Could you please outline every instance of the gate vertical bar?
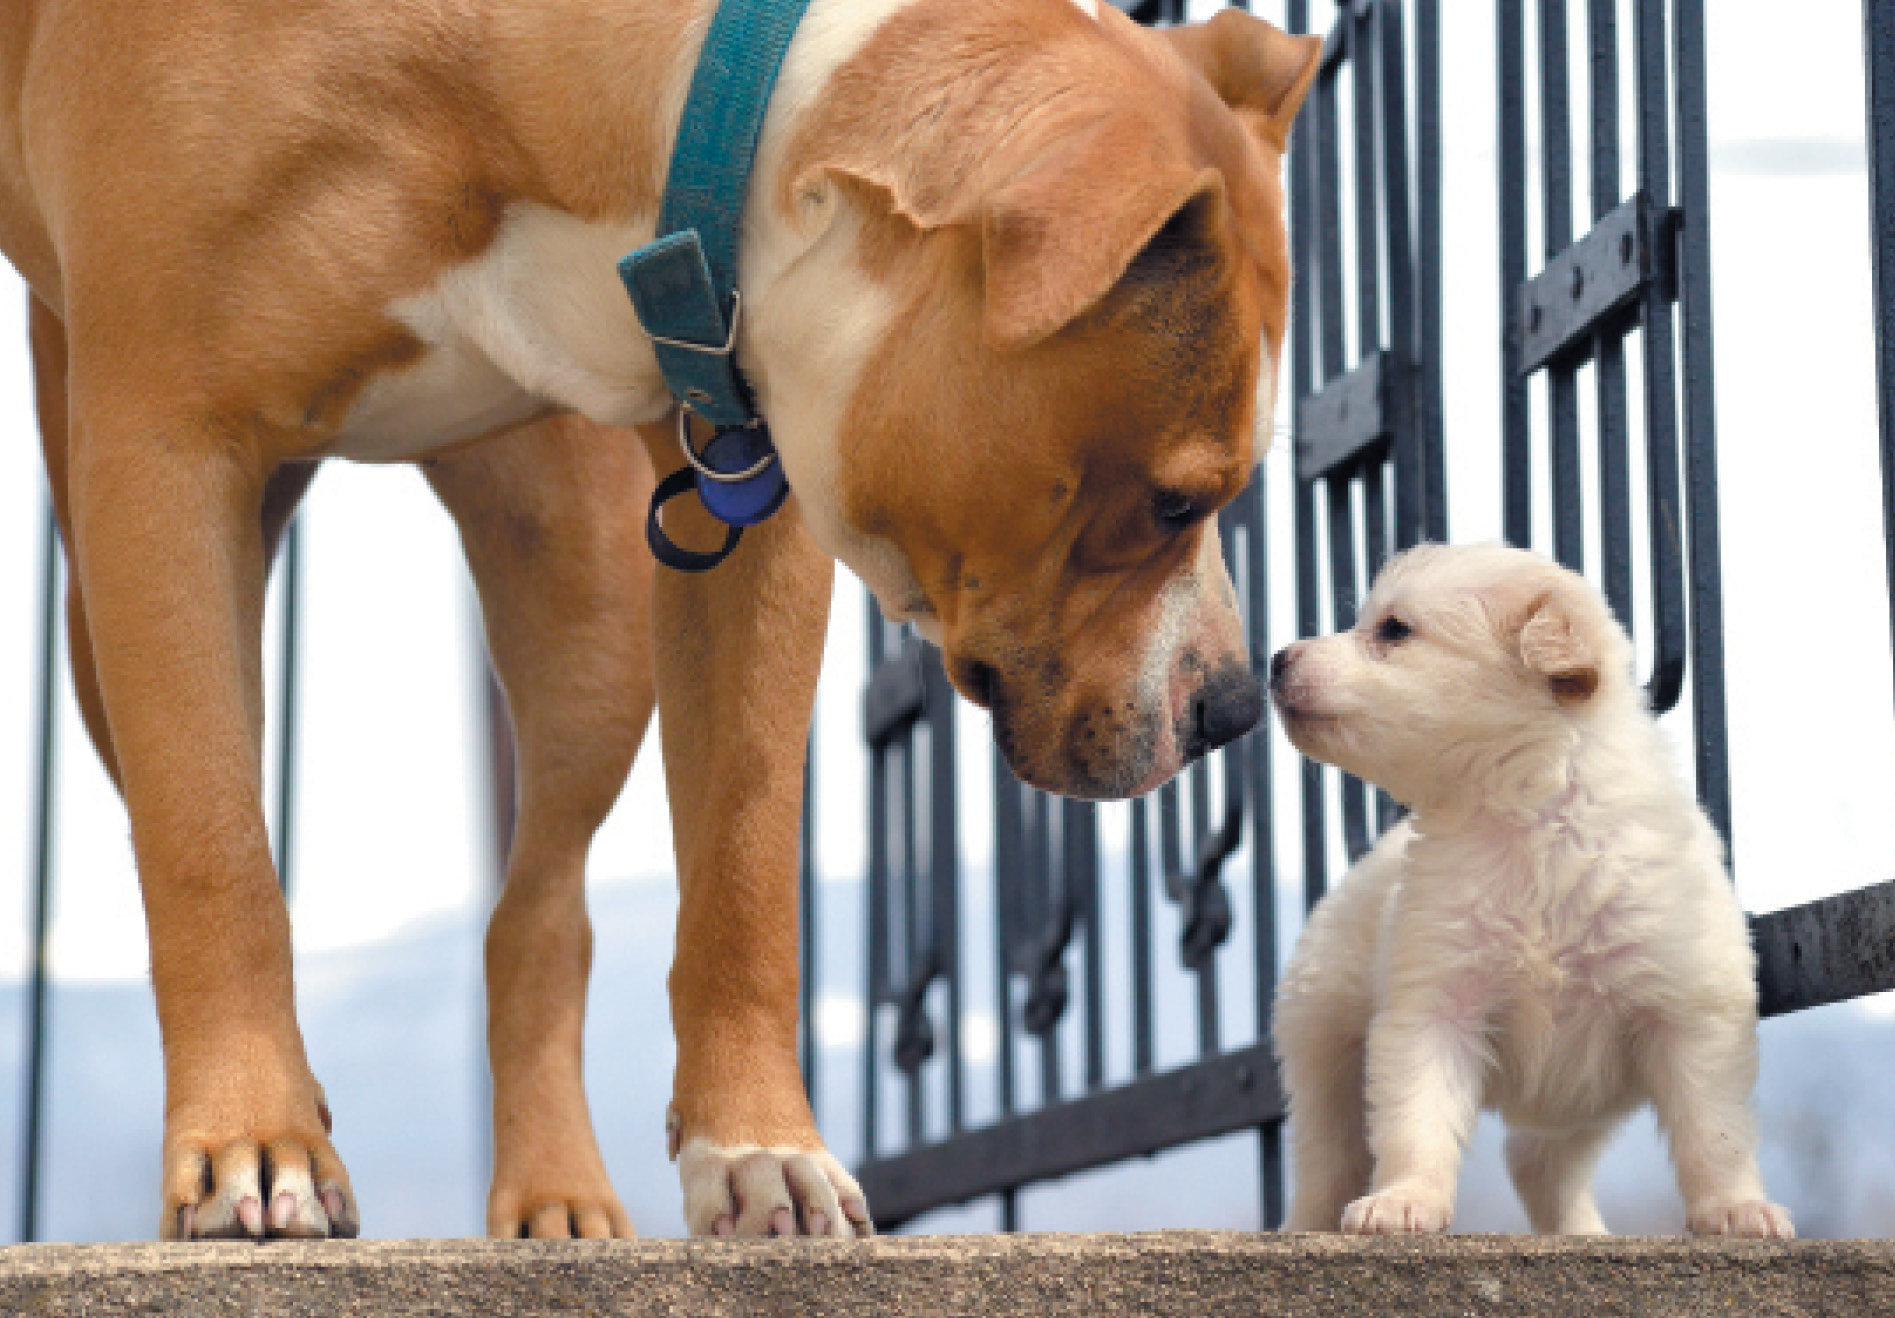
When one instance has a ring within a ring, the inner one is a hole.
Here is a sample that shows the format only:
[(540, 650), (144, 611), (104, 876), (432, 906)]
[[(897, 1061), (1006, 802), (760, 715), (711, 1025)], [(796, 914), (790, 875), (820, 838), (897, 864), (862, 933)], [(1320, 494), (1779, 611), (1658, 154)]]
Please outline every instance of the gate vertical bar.
[[(1565, 0), (1541, 0), (1539, 34), (1541, 60), (1542, 228), (1544, 257), (1549, 261), (1567, 249), (1573, 241), (1572, 151), (1570, 121), (1568, 14)], [(1555, 558), (1575, 571), (1583, 569), (1583, 505), (1576, 371), (1573, 365), (1554, 363), (1548, 370)]]
[(814, 952), (817, 934), (815, 821), (814, 812), (816, 760), (813, 727), (806, 741), (799, 855), (799, 1010), (802, 1025), (800, 1061), (805, 1091), (813, 1111), (816, 1103), (818, 1058), (816, 1016), (816, 965)]
[(301, 517), (293, 514), (285, 529), (279, 568), (282, 591), (281, 652), (279, 657), (280, 725), (278, 752), (276, 867), (280, 888), (287, 902), (292, 892), (295, 834), (300, 716), (300, 623), (303, 567)]
[[(1610, 329), (1597, 335), (1594, 346), (1599, 436), (1600, 507), (1603, 589), (1615, 613), (1629, 631), (1633, 621), (1632, 550), (1630, 496), (1629, 416), (1623, 334)], [(1618, 63), (1617, 0), (1588, 0), (1588, 44), (1591, 117), (1591, 215), (1595, 222), (1607, 216), (1622, 200)]]
[(60, 540), (50, 500), (42, 506), (40, 632), (36, 692), (38, 718), (33, 881), (30, 920), (30, 981), (28, 994), (20, 1215), (20, 1241), (30, 1242), (38, 1239), (44, 1090), (47, 1067), (46, 1026), (50, 967), (49, 948), (55, 835), (54, 798), (57, 743), (56, 672), (59, 649)]
[[(1679, 482), (1675, 340), (1670, 301), (1672, 290), (1656, 279), (1648, 286), (1641, 303), (1641, 322), (1644, 332), (1644, 370), (1652, 603), (1654, 616), (1653, 671), (1648, 683), (1648, 702), (1655, 713), (1674, 707), (1682, 691), (1686, 658), (1687, 632)], [(1637, 61), (1638, 173), (1640, 187), (1652, 201), (1655, 215), (1669, 212), (1671, 194), (1665, 0), (1636, 0), (1635, 56)]]
[(1500, 313), (1502, 368), (1503, 534), (1507, 543), (1524, 548), (1532, 543), (1532, 514), (1530, 408), (1527, 381), (1520, 375), (1518, 337), (1514, 327), (1514, 293), (1526, 279), (1526, 170), (1524, 0), (1497, 0), (1499, 177)]
[(1886, 572), (1890, 596), (1895, 599), (1895, 0), (1864, 0), (1865, 48), (1868, 98), (1868, 132), (1877, 375)]
[(1674, 43), (1675, 115), (1678, 138), (1678, 188), (1685, 221), (1679, 234), (1679, 285), (1684, 381), (1684, 439), (1691, 606), (1692, 681), (1698, 797), (1733, 854), (1724, 676), (1720, 546), (1715, 420), (1714, 358), (1709, 217), (1707, 94), (1703, 0), (1676, 0)]
[(1417, 364), (1422, 415), (1416, 428), (1423, 451), (1426, 496), (1423, 539), (1444, 541), (1449, 533), (1445, 469), (1443, 355), (1443, 240), (1439, 0), (1416, 0), (1417, 104), (1417, 186), (1419, 349)]
[[(878, 1018), (887, 972), (888, 802), (885, 749), (876, 746), (870, 755), (867, 944), (865, 967), (863, 1071), (863, 1145), (865, 1159), (878, 1156), (879, 1098)], [(873, 595), (865, 596), (870, 670), (873, 674), (886, 656), (884, 623)]]

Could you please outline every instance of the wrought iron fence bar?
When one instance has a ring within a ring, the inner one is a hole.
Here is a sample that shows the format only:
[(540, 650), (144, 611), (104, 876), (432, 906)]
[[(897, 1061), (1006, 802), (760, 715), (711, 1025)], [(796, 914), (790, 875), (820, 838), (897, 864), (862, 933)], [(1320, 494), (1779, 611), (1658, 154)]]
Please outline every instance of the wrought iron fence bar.
[(1891, 599), (1895, 599), (1895, 0), (1864, 0), (1867, 125), (1872, 237), (1872, 261), (1886, 580)]
[[(874, 1159), (879, 1149), (880, 1008), (885, 999), (889, 977), (887, 888), (889, 879), (887, 849), (890, 842), (885, 748), (872, 744), (869, 770), (869, 845), (867, 857), (867, 955), (865, 959), (865, 1024), (863, 1062), (863, 1145), (865, 1158)], [(886, 657), (886, 637), (878, 604), (872, 596), (865, 596), (870, 673), (878, 672)]]
[[(1620, 332), (1601, 332), (1594, 341), (1596, 403), (1598, 412), (1602, 589), (1617, 616), (1630, 631), (1634, 623), (1632, 522), (1630, 484), (1630, 425), (1624, 343)], [(1591, 119), (1591, 212), (1595, 226), (1619, 207), (1623, 193), (1619, 69), (1618, 0), (1588, 0), (1588, 60)]]
[(1042, 945), (1035, 948), (1036, 959), (1051, 958), (1033, 968), (1039, 981), (1032, 986), (1034, 995), (1056, 995), (1056, 1004), (1044, 1029), (1036, 1030), (1040, 1047), (1042, 1105), (1058, 1102), (1062, 1096), (1062, 1070), (1057, 1025), (1068, 1005), (1064, 961), (1070, 928), (1065, 925), (1066, 907), (1070, 894), (1057, 880), (1052, 822), (1053, 808), (1051, 797), (1035, 794), (1032, 828), (1034, 866), (1042, 894), (1039, 935)]
[[(1240, 743), (1240, 751), (1250, 759), (1245, 781), (1251, 822), (1251, 891), (1255, 1012), (1259, 1034), (1268, 1030), (1277, 984), (1277, 931), (1272, 742), (1267, 730)], [(1237, 555), (1253, 666), (1260, 673), (1267, 671), (1271, 649), (1269, 601), (1268, 544), (1266, 537), (1267, 483), (1265, 469), (1259, 465), (1231, 523), (1241, 530), (1242, 555)], [(1284, 1174), (1281, 1123), (1273, 1120), (1258, 1124), (1261, 1218), (1264, 1229), (1276, 1229), (1284, 1218)]]
[(1762, 1016), (1774, 1016), (1895, 989), (1895, 882), (1889, 882), (1752, 918), (1749, 923), (1758, 963), (1759, 1009)]
[(1013, 979), (1017, 950), (1013, 943), (1013, 930), (1026, 927), (1021, 915), (1021, 895), (1025, 878), (1025, 853), (1021, 807), (1021, 788), (996, 744), (991, 755), (995, 809), (995, 861), (993, 875), (996, 949), (995, 964), (996, 1013), (998, 1033), (997, 1080), (998, 1112), (1003, 1119), (1015, 1112), (1015, 1041)]
[(814, 804), (817, 783), (814, 729), (806, 741), (799, 849), (799, 1060), (806, 1094), (813, 1106), (817, 1092), (816, 962), (814, 952), (818, 937)]
[[(924, 979), (918, 864), (916, 746), (912, 728), (898, 747), (901, 781), (897, 797), (901, 812), (902, 982), (891, 985), (898, 1003), (897, 1054), (899, 1060), (912, 1035), (911, 1010), (925, 1021), (925, 1001), (910, 1001), (919, 996)], [(911, 1143), (920, 1141), (924, 1127), (923, 1084), (919, 1060), (912, 1067), (903, 1062), (908, 1137)]]
[(1154, 1034), (1152, 987), (1151, 874), (1150, 797), (1131, 802), (1130, 853), (1129, 861), (1132, 997), (1133, 1071), (1138, 1077), (1148, 1074), (1153, 1070)]
[[(1424, 373), (1417, 369), (1417, 292), (1414, 281), (1413, 240), (1409, 201), (1412, 191), (1409, 174), (1407, 101), (1402, 8), (1399, 0), (1382, 0), (1375, 13), (1380, 40), (1375, 43), (1376, 83), (1382, 103), (1383, 231), (1387, 244), (1389, 318), (1384, 356), (1393, 364), (1396, 377), (1388, 394), (1395, 412), (1393, 458), (1396, 467), (1394, 539), (1403, 547), (1423, 538), (1427, 519), (1427, 494)], [(1378, 547), (1375, 537), (1382, 520), (1381, 499), (1372, 492), (1369, 558), (1373, 569), (1387, 554), (1386, 534)]]
[[(1342, 473), (1325, 480), (1328, 502), (1329, 555), (1331, 572), (1332, 622), (1335, 630), (1346, 630), (1354, 626), (1356, 618), (1357, 568), (1355, 558), (1355, 532), (1350, 479)], [(1367, 794), (1360, 780), (1347, 773), (1340, 775), (1340, 794), (1345, 850), (1351, 859), (1364, 853), (1369, 847)]]
[(33, 874), (28, 922), (30, 958), (26, 1024), (25, 1090), (21, 1142), (19, 1240), (32, 1243), (39, 1235), (39, 1187), (42, 1175), (44, 1101), (48, 1067), (47, 1026), (50, 990), (50, 928), (52, 915), (56, 816), (54, 811), (57, 746), (57, 667), (59, 652), (61, 560), (60, 538), (56, 519), (49, 499), (42, 508), (39, 640), (35, 685), (37, 775), (34, 790)]
[(1066, 889), (1072, 896), (1074, 915), (1083, 922), (1085, 1020), (1082, 1047), (1085, 1086), (1088, 1091), (1098, 1091), (1105, 1083), (1104, 1028), (1103, 938), (1100, 919), (1099, 862), (1097, 806), (1089, 802), (1062, 799), (1062, 844)]
[[(1572, 149), (1570, 121), (1568, 14), (1565, 0), (1540, 0), (1540, 55), (1542, 226), (1544, 255), (1549, 262), (1571, 247), (1573, 224)], [(1572, 364), (1556, 363), (1548, 371), (1554, 557), (1576, 571), (1584, 568), (1584, 517), (1576, 371)]]
[(899, 1155), (869, 1162), (857, 1169), (857, 1177), (884, 1228), (897, 1227), (922, 1212), (1203, 1139), (1281, 1121), (1284, 1103), (1267, 1041), (1061, 1103), (971, 1132), (956, 1141), (919, 1147)]
[(1376, 87), (1372, 73), (1377, 3), (1353, 4), (1353, 15), (1347, 11), (1345, 58), (1350, 62), (1354, 109), (1355, 184), (1357, 324), (1356, 343), (1359, 357), (1381, 346), (1381, 252), (1378, 236), (1382, 227), (1376, 151)]
[(1692, 685), (1698, 798), (1735, 856), (1730, 799), (1723, 635), (1714, 376), (1714, 330), (1710, 257), (1707, 100), (1703, 0), (1676, 0), (1674, 43), (1675, 118), (1678, 140), (1678, 185), (1683, 217), (1678, 233), (1679, 304), (1684, 372), (1691, 384), (1684, 397), (1685, 469), (1690, 566)]
[(1516, 292), (1527, 279), (1525, 44), (1522, 0), (1497, 0), (1497, 89), (1499, 149), (1499, 228), (1502, 359), (1503, 536), (1509, 544), (1525, 547), (1532, 543), (1532, 468), (1530, 404), (1527, 382), (1521, 372), (1521, 344), (1514, 314)]
[[(1648, 282), (1640, 301), (1643, 330), (1650, 573), (1654, 627), (1652, 672), (1646, 687), (1650, 707), (1660, 714), (1675, 706), (1682, 692), (1687, 644), (1676, 406), (1676, 368), (1670, 280)], [(1664, 0), (1636, 0), (1635, 58), (1637, 63), (1638, 180), (1655, 216), (1663, 215), (1670, 206), (1670, 159)], [(1662, 248), (1664, 240), (1654, 233), (1654, 248)]]
[[(1445, 540), (1448, 534), (1448, 508), (1446, 490), (1443, 385), (1443, 254), (1441, 116), (1439, 15), (1438, 0), (1416, 0), (1417, 128), (1418, 177), (1416, 183), (1420, 259), (1418, 286), (1419, 314), (1418, 351), (1412, 368), (1418, 373), (1421, 416), (1417, 427), (1425, 476), (1424, 520), (1418, 538)], [(1406, 62), (1398, 57), (1390, 77), (1399, 79)], [(1402, 527), (1403, 547), (1411, 542), (1409, 528)]]
[[(1315, 267), (1320, 239), (1317, 206), (1318, 113), (1323, 98), (1322, 77), (1312, 92), (1315, 103), (1298, 118), (1293, 129), (1293, 147), (1286, 167), (1289, 176), (1290, 246), (1293, 268), (1309, 270)], [(1297, 403), (1317, 391), (1315, 300), (1308, 278), (1292, 280), (1290, 373), (1293, 393), (1290, 407), (1292, 452), (1300, 457), (1307, 440), (1304, 409)], [(1314, 635), (1320, 628), (1319, 586), (1316, 577), (1315, 495), (1308, 481), (1292, 480), (1292, 493), (1295, 542), (1297, 627), (1300, 635)], [(1305, 758), (1300, 764), (1303, 835), (1304, 892), (1306, 905), (1313, 907), (1326, 889), (1325, 812), (1320, 769)], [(1286, 22), (1290, 32), (1308, 33), (1308, 0), (1288, 0)]]
[(925, 662), (930, 718), (930, 794), (932, 810), (929, 832), (929, 890), (932, 901), (932, 914), (922, 970), (917, 971), (917, 992), (923, 992), (924, 976), (944, 978), (946, 1002), (947, 1119), (950, 1131), (959, 1133), (965, 1125), (965, 1082), (961, 1044), (963, 1011), (959, 929), (961, 876), (958, 843), (958, 797), (955, 707), (957, 696), (937, 656), (930, 654)]
[(287, 902), (292, 892), (300, 738), (300, 641), (302, 582), (302, 518), (293, 513), (285, 528), (277, 571), (281, 585), (281, 619), (279, 669), (279, 729), (275, 861), (279, 886)]

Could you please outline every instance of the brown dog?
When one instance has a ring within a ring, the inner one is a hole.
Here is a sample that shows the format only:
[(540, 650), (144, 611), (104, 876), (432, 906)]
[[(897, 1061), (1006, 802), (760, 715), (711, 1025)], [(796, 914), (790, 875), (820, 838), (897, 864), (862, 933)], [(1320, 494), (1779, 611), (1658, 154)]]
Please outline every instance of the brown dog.
[(1092, 0), (815, 0), (791, 46), (764, 130), (746, 214), (740, 354), (797, 496), (714, 573), (655, 573), (640, 528), (653, 479), (677, 466), (669, 397), (612, 267), (652, 233), (670, 145), (712, 0), (15, 0), (0, 19), (0, 243), (29, 282), (47, 464), (72, 564), (71, 655), (89, 730), (127, 800), (143, 889), (167, 1071), (162, 1230), (167, 1237), (353, 1234), (358, 1216), (294, 1019), (289, 929), (272, 877), (261, 803), (260, 613), (272, 542), (319, 458), (420, 462), (461, 528), (519, 739), (519, 830), (487, 942), (496, 1162), (488, 1225), (498, 1235), (629, 1234), (595, 1146), (580, 1082), (580, 1029), (590, 946), (581, 879), (588, 840), (622, 784), (657, 698), (683, 893), (671, 993), (679, 1047), (671, 1127), (693, 1232), (848, 1234), (869, 1229), (861, 1194), (818, 1139), (796, 1068), (795, 860), (802, 752), (835, 557), (940, 644), (962, 693), (988, 707), (1011, 763), (1036, 785), (1091, 797), (1143, 791), (1254, 723), (1260, 704), (1210, 515), (1245, 484), (1270, 410), (1289, 279), (1279, 159), (1320, 48), (1242, 15), (1156, 36)]

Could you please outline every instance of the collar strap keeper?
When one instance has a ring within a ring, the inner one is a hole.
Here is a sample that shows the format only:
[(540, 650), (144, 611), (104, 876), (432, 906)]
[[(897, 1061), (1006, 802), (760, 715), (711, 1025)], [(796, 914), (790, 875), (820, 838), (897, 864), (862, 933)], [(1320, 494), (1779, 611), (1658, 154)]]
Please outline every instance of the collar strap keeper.
[(783, 59), (810, 0), (719, 0), (696, 65), (669, 166), (655, 239), (622, 260), (619, 270), (673, 396), (719, 428), (749, 425), (759, 420), (750, 392), (737, 370), (733, 350), (737, 325), (736, 267), (742, 215), (765, 114)]

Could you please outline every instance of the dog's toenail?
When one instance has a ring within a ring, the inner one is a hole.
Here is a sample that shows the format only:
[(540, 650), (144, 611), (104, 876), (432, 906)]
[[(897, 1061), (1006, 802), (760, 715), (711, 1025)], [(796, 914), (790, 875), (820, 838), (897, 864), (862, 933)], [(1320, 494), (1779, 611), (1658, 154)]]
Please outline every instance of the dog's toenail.
[(726, 1237), (733, 1235), (735, 1231), (734, 1223), (729, 1216), (718, 1217), (713, 1226), (713, 1231), (715, 1235)]
[(820, 1211), (814, 1211), (808, 1214), (807, 1221), (808, 1234), (817, 1237), (827, 1236), (830, 1232), (830, 1223), (826, 1214)]

